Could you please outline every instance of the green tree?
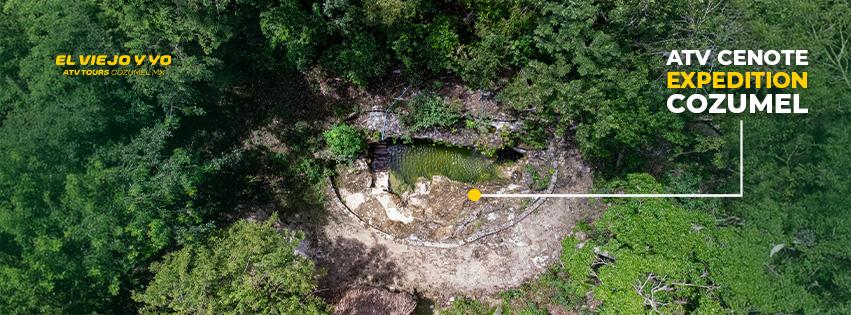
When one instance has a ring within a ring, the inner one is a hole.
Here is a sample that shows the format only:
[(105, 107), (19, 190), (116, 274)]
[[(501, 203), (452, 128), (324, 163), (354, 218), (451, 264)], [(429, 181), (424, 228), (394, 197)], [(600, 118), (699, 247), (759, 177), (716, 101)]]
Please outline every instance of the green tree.
[(333, 71), (341, 75), (356, 85), (365, 86), (370, 80), (383, 75), (388, 64), (388, 57), (384, 48), (370, 33), (356, 33), (341, 44), (331, 48), (325, 56), (324, 62)]
[[(602, 313), (638, 313), (649, 312), (715, 314), (723, 311), (783, 313), (816, 311), (820, 309), (812, 294), (795, 282), (793, 275), (785, 272), (767, 272), (772, 269), (779, 270), (787, 262), (779, 261), (771, 253), (773, 235), (760, 232), (757, 226), (744, 228), (726, 225), (726, 221), (712, 216), (708, 210), (718, 205), (713, 203), (691, 203), (688, 207), (667, 198), (613, 200), (591, 234), (593, 238), (585, 243), (569, 238), (564, 241), (564, 251), (561, 259), (571, 280), (580, 282), (585, 290), (593, 290), (595, 299), (602, 301)], [(630, 174), (626, 180), (609, 182), (608, 188), (622, 193), (665, 193), (663, 186), (647, 174)]]
[[(612, 165), (606, 173), (610, 174), (622, 170), (638, 170), (642, 168), (648, 151), (663, 144), (678, 153), (701, 140), (701, 135), (688, 132), (685, 128), (689, 115), (673, 115), (664, 108), (664, 96), (659, 79), (665, 70), (661, 52), (669, 47), (667, 43), (688, 44), (690, 48), (722, 44), (711, 41), (716, 30), (706, 26), (727, 23), (736, 26), (721, 12), (716, 12), (704, 18), (699, 1), (671, 2), (650, 2), (645, 6), (589, 0), (565, 3), (552, 1), (536, 1), (538, 16), (531, 34), (535, 52), (516, 76), (512, 77), (497, 98), (525, 115), (527, 120), (535, 120), (549, 127), (551, 133), (561, 136), (574, 129), (577, 143), (586, 157)], [(701, 19), (701, 23), (681, 25), (682, 17)]]
[[(62, 202), (68, 174), (79, 174), (85, 168), (89, 156), (112, 137), (121, 138), (127, 132), (117, 123), (131, 115), (122, 109), (123, 99), (120, 94), (102, 92), (127, 90), (128, 85), (120, 79), (107, 78), (102, 80), (61, 76), (61, 70), (51, 62), (57, 53), (108, 51), (113, 50), (113, 38), (100, 23), (96, 6), (90, 2), (61, 3), (57, 1), (29, 3), (3, 1), (3, 55), (13, 57), (0, 66), (0, 94), (4, 102), (0, 125), (0, 236), (6, 246), (0, 247), (0, 270), (7, 281), (0, 281), (0, 313), (13, 314), (87, 312), (109, 307), (120, 288), (114, 281), (122, 275), (110, 272), (101, 277), (97, 269), (101, 263), (111, 265), (113, 261), (84, 260), (88, 248), (86, 242), (77, 240), (66, 231), (79, 222), (73, 212), (69, 213)], [(99, 241), (109, 243), (109, 238)], [(83, 29), (79, 25), (91, 25)]]
[(341, 161), (350, 161), (357, 157), (365, 148), (365, 142), (362, 133), (356, 128), (346, 124), (338, 124), (323, 133), (325, 140), (328, 145), (331, 152)]
[(155, 273), (154, 278), (144, 291), (133, 296), (137, 301), (144, 304), (141, 313), (210, 314), (322, 314), (329, 311), (324, 302), (313, 294), (315, 286), (315, 275), (313, 263), (294, 252), (303, 236), (286, 230), (280, 231), (274, 227), (278, 217), (274, 215), (263, 223), (252, 223), (244, 220), (236, 223), (220, 236), (212, 237), (203, 244), (190, 245), (167, 255), (162, 262), (153, 264), (150, 269)]
[[(174, 77), (146, 78), (61, 76), (61, 69), (51, 62), (56, 54), (84, 54), (125, 53), (125, 42), (136, 53), (174, 53), (160, 48), (140, 47), (140, 42), (148, 43), (153, 37), (138, 37), (138, 42), (127, 38), (150, 34), (121, 23), (132, 21), (136, 26), (147, 25), (93, 1), (64, 2), (60, 1), (37, 2), (2, 1), (2, 54), (11, 58), (0, 69), (0, 97), (5, 101), (0, 116), (0, 240), (0, 272), (4, 280), (0, 286), (0, 314), (56, 313), (133, 313), (130, 290), (142, 282), (137, 271), (164, 250), (180, 242), (190, 242), (211, 228), (207, 216), (216, 209), (200, 197), (198, 185), (219, 166), (215, 163), (205, 164), (195, 151), (179, 144), (174, 134), (180, 134), (179, 116), (184, 113), (195, 114), (200, 102), (192, 97), (212, 90), (198, 83), (210, 77), (180, 76), (181, 71), (201, 70), (200, 67), (175, 68)], [(184, 60), (193, 60), (189, 48), (173, 55)]]
[(415, 24), (396, 36), (391, 45), (397, 59), (401, 62), (406, 75), (418, 78), (428, 74), (442, 74), (455, 68), (455, 55), (460, 45), (460, 38), (456, 30), (457, 21), (451, 16), (440, 16), (434, 22), (426, 24)]
[(283, 47), (288, 61), (300, 70), (307, 70), (316, 61), (321, 42), (327, 31), (322, 18), (310, 8), (302, 8), (300, 2), (294, 1), (281, 1), (279, 5), (268, 9), (260, 14), (260, 25), (263, 33), (272, 47)]
[[(24, 168), (7, 169), (0, 177), (5, 186), (13, 173), (21, 176), (0, 209), (0, 234), (14, 237), (15, 244), (3, 263), (2, 273), (12, 280), (0, 285), (3, 313), (85, 312), (109, 309), (120, 310), (129, 297), (128, 289), (139, 284), (135, 269), (177, 241), (184, 242), (191, 241), (212, 226), (205, 226), (205, 217), (210, 209), (197, 206), (197, 186), (207, 172), (215, 171), (216, 167), (202, 168), (183, 150), (165, 151), (163, 147), (170, 135), (168, 127), (161, 125), (156, 128), (147, 129), (129, 144), (104, 147), (89, 160), (81, 172), (73, 171), (59, 176), (60, 189), (51, 191), (38, 183), (46, 183), (58, 171), (49, 169), (47, 176), (36, 176)], [(22, 161), (12, 153), (11, 162)], [(29, 159), (29, 163), (39, 163), (34, 159)], [(31, 290), (19, 290), (29, 286)]]
[(334, 74), (339, 75), (357, 85), (364, 86), (371, 80), (383, 74), (389, 63), (384, 37), (366, 30), (363, 3), (354, 4), (344, 1), (327, 0), (321, 3), (317, 2), (304, 4), (293, 1), (284, 1), (278, 6), (270, 8), (261, 13), (260, 25), (271, 47), (284, 49), (287, 59), (299, 69), (304, 70), (318, 62), (323, 65)]
[[(697, 212), (684, 210), (668, 199), (634, 199), (614, 201), (596, 226), (606, 236), (598, 246), (598, 259), (604, 263), (595, 274), (600, 284), (594, 288), (594, 297), (603, 301), (603, 313), (642, 313), (650, 310), (665, 313), (681, 313), (687, 309), (718, 308), (719, 302), (712, 298), (715, 287), (711, 277), (713, 270), (706, 270), (705, 263), (714, 245), (711, 241), (714, 221), (710, 216)], [(612, 189), (629, 193), (663, 193), (662, 186), (648, 175), (628, 175), (625, 182), (612, 183)]]
[[(810, 109), (810, 114), (791, 117), (775, 115), (757, 115), (746, 118), (745, 198), (724, 207), (720, 216), (726, 222), (741, 225), (741, 229), (722, 236), (727, 245), (713, 264), (725, 267), (718, 272), (728, 285), (719, 292), (728, 303), (741, 310), (770, 313), (796, 311), (784, 305), (798, 303), (800, 313), (843, 314), (851, 311), (851, 270), (847, 267), (851, 259), (846, 248), (851, 245), (849, 226), (851, 215), (848, 211), (850, 164), (848, 123), (851, 119), (846, 106), (851, 100), (851, 87), (846, 79), (851, 56), (838, 48), (848, 44), (851, 32), (851, 7), (842, 2), (781, 0), (767, 3), (740, 3), (747, 31), (742, 37), (741, 47), (752, 49), (760, 47), (792, 47), (809, 50), (809, 65), (794, 70), (810, 72), (810, 88), (792, 92), (801, 94), (802, 106)], [(777, 287), (764, 287), (758, 279), (769, 279)]]

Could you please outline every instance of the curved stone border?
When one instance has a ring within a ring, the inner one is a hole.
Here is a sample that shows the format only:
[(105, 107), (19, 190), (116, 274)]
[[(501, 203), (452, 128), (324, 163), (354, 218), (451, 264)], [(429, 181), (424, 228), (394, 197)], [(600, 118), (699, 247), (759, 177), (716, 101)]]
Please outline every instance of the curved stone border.
[[(545, 202), (547, 198), (536, 198), (533, 203), (526, 207), (522, 213), (506, 223), (490, 229), (479, 231), (464, 239), (456, 242), (437, 242), (421, 240), (414, 238), (399, 238), (368, 223), (343, 203), (331, 176), (326, 178), (327, 190), (333, 197), (333, 202), (351, 217), (359, 222), (365, 227), (369, 228), (385, 238), (396, 241), (400, 241), (408, 245), (437, 248), (455, 248), (470, 243), (474, 242), (482, 238), (499, 232), (515, 225), (527, 217)], [(545, 192), (548, 194), (552, 193), (556, 185), (559, 171), (558, 166), (558, 158), (551, 162), (554, 171), (551, 176), (550, 183)], [(562, 145), (561, 141), (556, 144), (551, 145), (550, 150), (555, 150)]]

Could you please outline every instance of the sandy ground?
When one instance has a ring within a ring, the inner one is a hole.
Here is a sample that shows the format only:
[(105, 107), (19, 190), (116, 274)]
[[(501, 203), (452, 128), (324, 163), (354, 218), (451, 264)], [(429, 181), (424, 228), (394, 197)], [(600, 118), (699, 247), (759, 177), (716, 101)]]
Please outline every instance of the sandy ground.
[[(500, 232), (459, 247), (447, 249), (424, 247), (402, 244), (382, 237), (380, 233), (364, 225), (345, 210), (329, 202), (328, 211), (329, 222), (308, 233), (307, 251), (328, 274), (319, 281), (322, 290), (334, 291), (351, 285), (366, 284), (417, 293), (442, 304), (447, 302), (449, 298), (461, 296), (483, 297), (500, 290), (517, 286), (543, 272), (550, 264), (557, 263), (561, 250), (561, 239), (570, 233), (577, 222), (594, 218), (598, 212), (585, 199), (549, 199), (536, 211), (515, 225)], [(555, 192), (581, 192), (590, 191), (592, 180), (590, 169), (581, 162), (575, 149), (565, 148)]]

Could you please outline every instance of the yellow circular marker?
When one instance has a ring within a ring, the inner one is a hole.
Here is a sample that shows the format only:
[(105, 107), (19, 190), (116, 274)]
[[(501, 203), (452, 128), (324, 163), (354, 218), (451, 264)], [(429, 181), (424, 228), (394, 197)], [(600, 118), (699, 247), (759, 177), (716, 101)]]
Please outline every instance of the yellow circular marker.
[(468, 189), (467, 195), (468, 199), (475, 202), (476, 201), (478, 201), (481, 197), (481, 191), (477, 189), (473, 188), (469, 190)]

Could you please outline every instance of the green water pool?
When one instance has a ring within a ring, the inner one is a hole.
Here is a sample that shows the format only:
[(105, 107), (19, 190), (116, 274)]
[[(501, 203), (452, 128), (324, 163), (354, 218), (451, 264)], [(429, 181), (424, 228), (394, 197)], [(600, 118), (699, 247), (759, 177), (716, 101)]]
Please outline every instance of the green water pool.
[(497, 162), (473, 150), (463, 148), (424, 144), (425, 145), (394, 145), (389, 148), (390, 156), (390, 173), (391, 189), (398, 192), (410, 189), (420, 177), (429, 178), (435, 175), (442, 175), (456, 181), (473, 184), (498, 178)]

